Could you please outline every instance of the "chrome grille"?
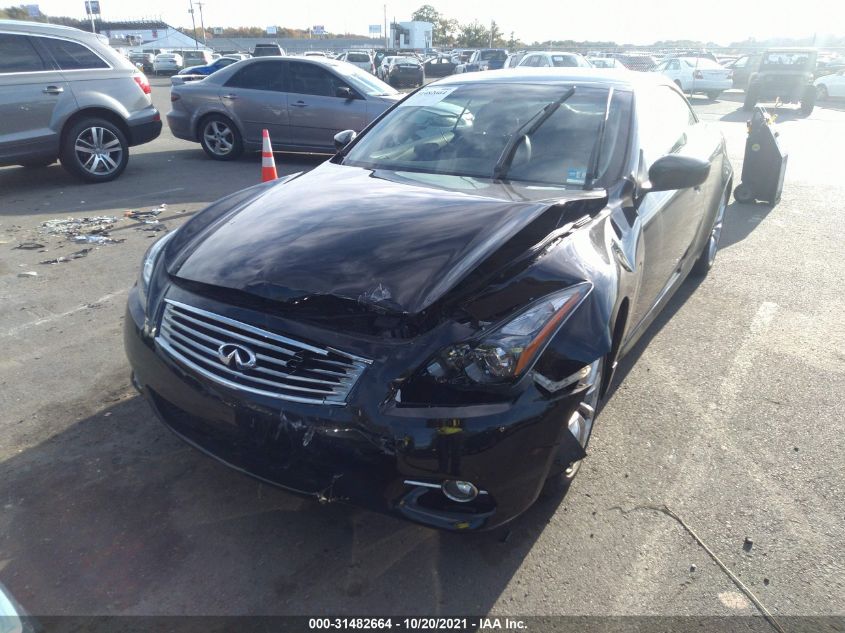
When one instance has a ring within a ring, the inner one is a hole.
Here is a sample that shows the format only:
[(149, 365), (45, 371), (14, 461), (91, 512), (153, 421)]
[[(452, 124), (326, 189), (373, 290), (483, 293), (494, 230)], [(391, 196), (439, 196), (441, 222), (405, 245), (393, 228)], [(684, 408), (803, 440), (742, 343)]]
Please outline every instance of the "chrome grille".
[[(157, 345), (178, 362), (211, 380), (229, 387), (253, 393), (296, 402), (342, 405), (370, 361), (329, 347), (317, 347), (179, 302), (167, 299), (163, 317), (156, 340)], [(225, 355), (234, 345), (251, 353), (249, 366), (232, 366), (232, 357), (226, 362)]]

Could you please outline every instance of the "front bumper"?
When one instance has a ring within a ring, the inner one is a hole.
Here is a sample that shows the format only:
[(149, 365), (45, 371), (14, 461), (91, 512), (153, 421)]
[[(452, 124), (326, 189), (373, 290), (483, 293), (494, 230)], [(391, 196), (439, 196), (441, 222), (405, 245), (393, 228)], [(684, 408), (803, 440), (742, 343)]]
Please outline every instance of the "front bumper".
[[(528, 508), (537, 497), (562, 442), (573, 460), (585, 455), (564, 423), (579, 404), (578, 394), (550, 401), (530, 382), (514, 402), (452, 407), (403, 407), (385, 396), (389, 389), (376, 368), (363, 375), (344, 406), (317, 405), (265, 398), (218, 384), (182, 366), (156, 346), (135, 289), (130, 294), (125, 323), (125, 347), (133, 372), (133, 383), (165, 424), (188, 443), (232, 467), (267, 482), (323, 502), (343, 501), (441, 529), (460, 530), (487, 529), (506, 523)], [(471, 480), (482, 492), (472, 503), (448, 501), (437, 486), (445, 479)]]

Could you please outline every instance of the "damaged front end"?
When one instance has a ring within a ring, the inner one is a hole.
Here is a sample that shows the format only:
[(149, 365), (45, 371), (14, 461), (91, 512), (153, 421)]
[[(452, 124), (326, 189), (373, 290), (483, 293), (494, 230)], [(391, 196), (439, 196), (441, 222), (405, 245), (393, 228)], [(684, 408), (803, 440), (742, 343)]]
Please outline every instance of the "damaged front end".
[[(439, 192), (436, 221), (410, 210), (403, 219), (387, 224), (391, 189), (398, 185), (388, 179), (372, 180), (360, 170), (342, 168), (346, 178), (367, 180), (362, 199), (323, 219), (316, 212), (278, 218), (280, 190), (292, 197), (297, 180), (277, 188), (263, 188), (252, 202), (200, 215), (167, 243), (130, 295), (124, 341), (133, 370), (133, 381), (169, 428), (200, 450), (247, 474), (323, 502), (349, 502), (442, 529), (467, 530), (495, 527), (515, 517), (534, 502), (555, 462), (576, 463), (585, 456), (584, 446), (567, 425), (583, 404), (585, 370), (610, 350), (608, 327), (613, 264), (605, 249), (604, 223), (593, 221), (607, 206), (607, 192), (587, 191), (552, 201), (473, 199), (461, 193)], [(341, 229), (366, 207), (372, 230), (385, 240), (363, 245), (359, 218), (351, 236)], [(311, 178), (338, 177), (336, 167), (328, 166)], [(311, 252), (317, 238), (326, 249)]]

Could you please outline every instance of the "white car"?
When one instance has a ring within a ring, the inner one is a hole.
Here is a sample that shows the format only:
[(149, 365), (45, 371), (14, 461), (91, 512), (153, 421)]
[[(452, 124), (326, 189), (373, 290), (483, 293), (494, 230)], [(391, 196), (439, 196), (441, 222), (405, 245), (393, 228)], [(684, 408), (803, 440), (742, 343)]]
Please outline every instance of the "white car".
[(518, 67), (591, 67), (591, 64), (581, 55), (577, 53), (558, 51), (545, 51), (543, 52), (529, 52), (518, 62)]
[(587, 59), (595, 68), (609, 68), (613, 69), (626, 70), (626, 66), (617, 59), (609, 57), (588, 57)]
[(824, 100), (828, 98), (840, 98), (845, 97), (845, 71), (840, 71), (836, 73), (820, 77), (814, 81), (818, 100)]
[(707, 58), (685, 57), (677, 57), (661, 61), (655, 68), (654, 72), (659, 72), (671, 79), (686, 94), (704, 93), (711, 100), (717, 99), (722, 92), (733, 87), (733, 72), (714, 61)]
[(155, 56), (153, 64), (153, 71), (155, 75), (163, 74), (177, 74), (184, 66), (182, 55), (171, 53), (161, 53)]
[(375, 74), (375, 67), (372, 58), (368, 52), (364, 51), (348, 51), (341, 54), (337, 59), (341, 61), (344, 61), (370, 73)]

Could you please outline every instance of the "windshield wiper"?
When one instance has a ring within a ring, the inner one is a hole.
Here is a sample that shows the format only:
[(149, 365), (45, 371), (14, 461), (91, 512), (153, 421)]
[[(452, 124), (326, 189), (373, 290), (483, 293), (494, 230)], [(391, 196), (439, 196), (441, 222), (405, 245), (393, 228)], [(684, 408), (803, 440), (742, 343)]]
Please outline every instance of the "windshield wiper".
[(561, 105), (575, 93), (576, 86), (572, 86), (559, 98), (545, 107), (530, 118), (512, 135), (501, 154), (493, 170), (493, 180), (500, 180), (504, 179), (515, 155), (517, 147), (524, 137), (534, 133), (554, 114)]
[(608, 91), (608, 95), (604, 115), (600, 123), (595, 143), (592, 149), (588, 165), (588, 170), (585, 178), (584, 189), (592, 189), (594, 181), (597, 176), (602, 146), (614, 91), (612, 87)]

